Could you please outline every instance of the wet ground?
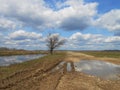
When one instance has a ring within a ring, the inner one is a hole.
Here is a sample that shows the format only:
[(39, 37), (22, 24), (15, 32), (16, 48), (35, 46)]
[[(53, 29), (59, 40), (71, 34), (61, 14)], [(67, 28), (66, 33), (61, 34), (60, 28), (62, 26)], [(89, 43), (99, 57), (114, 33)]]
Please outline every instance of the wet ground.
[(91, 75), (96, 76), (103, 79), (112, 79), (110, 80), (120, 79), (119, 77), (120, 73), (120, 65), (113, 64), (105, 61), (95, 60), (80, 60), (80, 62), (74, 62), (75, 71), (82, 72), (86, 74), (87, 74)]
[(30, 69), (28, 70), (19, 72), (12, 75), (0, 81), (0, 90), (119, 90), (120, 86), (120, 82), (119, 78), (120, 72), (120, 65), (113, 64), (105, 61), (100, 61), (96, 59), (92, 60), (78, 60), (78, 59), (74, 62), (70, 60), (63, 60), (65, 61), (59, 60), (59, 62), (56, 61), (49, 64), (49, 60), (44, 63), (40, 64), (40, 65), (38, 64)]
[[(78, 72), (83, 73), (90, 75), (95, 76), (102, 79), (111, 80), (118, 80), (120, 79), (119, 74), (120, 76), (120, 65), (113, 64), (108, 62), (96, 60), (81, 60), (78, 62), (64, 62), (66, 61), (60, 62), (53, 70), (52, 68), (52, 72), (57, 71), (55, 70), (60, 70), (61, 68), (61, 72), (76, 72), (74, 71)], [(63, 69), (64, 68), (66, 69)]]
[(93, 60), (81, 60), (78, 62), (62, 62), (56, 66), (58, 71), (59, 67), (64, 66), (65, 69), (62, 69), (63, 73), (65, 72), (66, 73), (62, 76), (60, 81), (59, 84), (55, 90), (118, 90), (119, 87), (120, 89), (120, 65), (113, 64), (105, 61)]

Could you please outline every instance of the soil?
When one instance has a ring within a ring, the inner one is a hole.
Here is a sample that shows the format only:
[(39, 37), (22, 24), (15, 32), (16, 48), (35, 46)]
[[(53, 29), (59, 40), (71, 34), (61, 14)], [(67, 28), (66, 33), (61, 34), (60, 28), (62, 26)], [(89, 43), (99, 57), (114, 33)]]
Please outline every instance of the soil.
[[(39, 66), (35, 66), (36, 68), (29, 69), (25, 71), (17, 72), (19, 73), (15, 74), (14, 75), (4, 79), (0, 80), (0, 90), (119, 90), (120, 88), (120, 80), (104, 80), (94, 76), (89, 75), (79, 72), (74, 71), (74, 67), (69, 73), (66, 69), (66, 63), (59, 68), (57, 69), (53, 69), (60, 63), (60, 59), (58, 62), (53, 62), (50, 66), (46, 63), (43, 65)], [(120, 65), (120, 61), (118, 59), (106, 58), (97, 58), (93, 56), (87, 55), (80, 53), (69, 52), (68, 51), (67, 56), (64, 60), (66, 62), (70, 62), (70, 63), (79, 61), (81, 59), (94, 60), (98, 59), (100, 60), (104, 60), (110, 62), (115, 63)]]
[(93, 76), (88, 75), (81, 73), (75, 72), (71, 72), (73, 73), (68, 73), (64, 75), (60, 81), (60, 82), (56, 90), (119, 90), (120, 86), (120, 81), (115, 81), (103, 80)]

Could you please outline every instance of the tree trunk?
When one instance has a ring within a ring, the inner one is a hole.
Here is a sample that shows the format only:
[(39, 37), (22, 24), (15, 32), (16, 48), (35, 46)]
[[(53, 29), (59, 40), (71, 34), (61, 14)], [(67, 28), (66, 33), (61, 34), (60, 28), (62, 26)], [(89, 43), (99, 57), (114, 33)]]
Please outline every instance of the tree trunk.
[(50, 52), (51, 56), (53, 53), (53, 49), (51, 49)]

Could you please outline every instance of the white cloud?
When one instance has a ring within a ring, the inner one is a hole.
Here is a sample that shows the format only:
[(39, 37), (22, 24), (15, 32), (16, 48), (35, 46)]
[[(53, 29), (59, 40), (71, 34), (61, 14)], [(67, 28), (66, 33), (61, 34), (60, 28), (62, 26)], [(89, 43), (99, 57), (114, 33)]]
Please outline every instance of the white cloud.
[(34, 32), (27, 32), (23, 30), (20, 30), (16, 31), (10, 34), (9, 36), (11, 39), (20, 40), (31, 39), (35, 40), (36, 39), (40, 39), (42, 36), (42, 34), (38, 34)]
[(112, 36), (107, 38), (106, 37), (105, 42), (110, 43), (119, 43), (120, 46), (120, 37), (118, 36)]
[(66, 45), (67, 47), (66, 48), (74, 49), (81, 50), (99, 50), (104, 49), (102, 50), (107, 49), (119, 49), (120, 41), (120, 37), (118, 36), (106, 36), (98, 34), (83, 34), (79, 32), (78, 32), (76, 33), (75, 33), (68, 38), (68, 44)]
[[(77, 32), (71, 35), (71, 36), (67, 38), (68, 37), (61, 37), (59, 38), (65, 39), (67, 40), (65, 44), (66, 45), (64, 45), (59, 49), (65, 49), (66, 51), (66, 49), (70, 50), (68, 49), (75, 50), (97, 50), (114, 49), (119, 49), (120, 41), (120, 37), (118, 36), (106, 36), (98, 34), (83, 34), (79, 32)], [(16, 31), (12, 33), (7, 36), (3, 37), (2, 33), (0, 36), (4, 38), (0, 39), (0, 44), (1, 42), (0, 46), (5, 47), (15, 48), (32, 49), (47, 49), (46, 44), (46, 36), (42, 36), (41, 34), (34, 33), (21, 30), (17, 31)], [(55, 34), (54, 35), (54, 36), (58, 36), (59, 34), (57, 33)]]
[(69, 38), (72, 40), (94, 40), (94, 39), (102, 37), (102, 35), (98, 34), (83, 34), (79, 32), (75, 33)]
[[(83, 30), (90, 26), (97, 26), (119, 33), (120, 27), (120, 18), (119, 13), (120, 15), (120, 11), (119, 9), (113, 10), (104, 14), (103, 14), (94, 21), (94, 16), (95, 17), (98, 15), (97, 10), (98, 3), (95, 2), (87, 3), (86, 4), (84, 0), (66, 0), (66, 1), (61, 3), (61, 2), (58, 1), (54, 2), (55, 6), (56, 6), (57, 10), (54, 10), (54, 8), (50, 8), (47, 3), (43, 0), (0, 0), (0, 26), (1, 28), (10, 29), (14, 29), (18, 27), (19, 25), (25, 27), (31, 27), (35, 29), (41, 29), (39, 30), (50, 28), (58, 28), (66, 30)], [(5, 17), (2, 17), (3, 16)], [(20, 22), (22, 23), (19, 23)], [(93, 23), (94, 22), (94, 25)]]
[(10, 20), (4, 17), (0, 17), (0, 30), (9, 29), (13, 30), (17, 28), (22, 27), (22, 24), (21, 23), (16, 21)]
[(96, 3), (85, 3), (81, 0), (67, 0), (64, 4), (68, 6), (68, 7), (65, 8), (58, 11), (61, 18), (60, 19), (60, 23), (59, 21), (60, 25), (60, 29), (61, 28), (65, 30), (83, 30), (90, 26), (93, 20), (93, 18), (96, 14), (97, 12), (96, 8), (98, 4)]
[(114, 32), (119, 31), (120, 31), (120, 10), (118, 9), (114, 10), (112, 10), (102, 15), (97, 19), (95, 23), (96, 23), (97, 26), (101, 27)]
[(45, 49), (45, 38), (41, 35), (43, 34), (32, 32), (28, 32), (24, 30), (19, 30), (12, 33), (10, 33), (10, 34), (5, 36), (1, 34), (0, 37), (2, 37), (2, 39), (0, 39), (0, 44), (1, 42), (0, 47), (18, 48), (19, 49)]
[(36, 27), (41, 27), (44, 23), (45, 25), (47, 24), (43, 22), (46, 22), (47, 18), (46, 20), (47, 16), (46, 18), (45, 13), (49, 12), (48, 13), (48, 15), (51, 10), (45, 6), (45, 2), (42, 0), (33, 0), (35, 1), (31, 0), (18, 0), (20, 1), (16, 0), (0, 0), (0, 15), (2, 15), (6, 17), (18, 19), (16, 20), (21, 21), (27, 26), (31, 26), (35, 28)]
[[(67, 30), (84, 29), (89, 26), (92, 21), (93, 16), (95, 16), (97, 12), (96, 7), (97, 7), (97, 3), (85, 3), (84, 1), (80, 0), (68, 0), (63, 3), (64, 4), (62, 8), (57, 10), (58, 11), (54, 11), (54, 9), (50, 8), (44, 1), (44, 0), (10, 0), (0, 0), (0, 15), (11, 18), (13, 18), (21, 22), (23, 22), (24, 26), (29, 27), (37, 28), (37, 29), (54, 28), (61, 28)], [(57, 1), (55, 4), (57, 5)], [(71, 26), (72, 24), (72, 28)], [(78, 23), (75, 23), (76, 22)]]

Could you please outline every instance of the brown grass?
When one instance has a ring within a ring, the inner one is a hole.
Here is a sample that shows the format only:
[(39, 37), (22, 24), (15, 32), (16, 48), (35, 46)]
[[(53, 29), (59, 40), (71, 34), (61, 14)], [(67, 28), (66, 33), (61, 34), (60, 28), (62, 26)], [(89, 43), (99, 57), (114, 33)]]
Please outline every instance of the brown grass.
[(96, 57), (91, 55), (83, 54), (85, 53), (75, 52), (67, 52), (67, 56), (66, 56), (65, 60), (68, 61), (76, 62), (82, 60), (101, 60), (113, 63), (118, 64), (120, 64), (120, 58), (116, 58), (104, 57)]

